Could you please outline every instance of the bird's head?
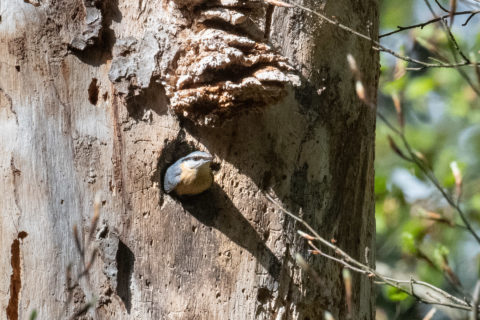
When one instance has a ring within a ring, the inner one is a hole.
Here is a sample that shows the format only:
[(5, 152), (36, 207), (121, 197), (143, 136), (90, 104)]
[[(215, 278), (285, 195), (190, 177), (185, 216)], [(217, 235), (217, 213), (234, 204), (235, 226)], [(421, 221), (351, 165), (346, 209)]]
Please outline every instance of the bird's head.
[(212, 161), (213, 160), (213, 156), (206, 152), (199, 151), (195, 151), (186, 156), (182, 159), (182, 163), (186, 168), (193, 169), (197, 169), (205, 165), (209, 165)]

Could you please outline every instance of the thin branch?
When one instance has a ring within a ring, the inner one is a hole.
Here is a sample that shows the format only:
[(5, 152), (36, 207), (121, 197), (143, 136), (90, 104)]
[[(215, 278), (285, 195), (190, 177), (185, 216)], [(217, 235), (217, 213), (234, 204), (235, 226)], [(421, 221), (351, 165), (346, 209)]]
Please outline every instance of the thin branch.
[(451, 13), (450, 10), (447, 9), (440, 4), (438, 0), (435, 0), (435, 1), (439, 8), (445, 12), (449, 13), (449, 14)]
[[(448, 34), (449, 38), (451, 41), (453, 45), (455, 50), (459, 53), (464, 60), (465, 62), (469, 62), (470, 64), (470, 61), (460, 48), (456, 39), (453, 35), (451, 31), (451, 26), (448, 26), (445, 21), (446, 20), (441, 19), (441, 24)], [(425, 0), (425, 2), (428, 6), (434, 16), (436, 16), (428, 1), (429, 0)]]
[[(382, 275), (375, 270), (353, 258), (337, 246), (320, 236), (306, 221), (287, 210), (269, 195), (265, 194), (266, 198), (271, 202), (285, 214), (301, 224), (311, 233), (311, 235), (298, 231), (301, 236), (308, 240), (308, 244), (314, 249), (316, 253), (341, 264), (349, 269), (371, 277), (373, 281), (380, 282), (392, 286), (424, 303), (429, 304), (440, 305), (458, 309), (472, 311), (472, 305), (465, 301), (452, 295), (447, 292), (428, 283), (422, 281), (418, 281), (414, 279), (406, 280), (401, 280)], [(336, 256), (330, 255), (325, 253), (313, 244), (312, 240), (318, 241), (322, 245), (333, 250)], [(311, 272), (311, 268), (302, 257), (297, 258), (301, 267)]]
[(457, 68), (465, 66), (474, 65), (478, 65), (470, 62), (455, 63), (451, 64), (434, 64), (412, 58), (408, 56), (404, 56), (382, 45), (379, 41), (375, 40), (368, 36), (334, 20), (322, 14), (307, 7), (303, 6), (299, 4), (292, 4), (281, 1), (275, 1), (288, 6), (292, 6), (303, 10), (317, 16), (326, 22), (333, 25), (354, 35), (368, 41), (372, 43), (372, 49), (387, 53), (399, 59), (403, 60), (407, 62), (414, 63), (421, 66), (421, 69), (428, 68)]
[[(441, 23), (442, 27), (447, 34), (451, 44), (450, 49), (453, 57), (456, 63), (458, 62), (456, 52), (463, 58), (464, 63), (472, 64), (470, 60), (464, 53), (459, 46), (457, 41), (451, 31), (451, 26), (448, 26), (446, 22), (442, 18)], [(480, 95), (480, 89), (474, 85), (467, 74), (461, 69), (457, 68), (459, 74), (463, 77), (479, 97)], [(424, 0), (425, 4), (429, 9), (433, 16), (437, 17), (435, 13), (428, 0)]]
[[(401, 139), (403, 145), (407, 152), (403, 152), (395, 143), (393, 139), (389, 139), (394, 151), (400, 156), (407, 161), (415, 164), (438, 190), (449, 205), (457, 211), (465, 226), (479, 244), (480, 244), (480, 236), (475, 231), (471, 225), (461, 207), (444, 189), (432, 171), (414, 151), (405, 136), (404, 130), (400, 130), (393, 126), (377, 109), (377, 114), (382, 121)], [(365, 97), (358, 96), (360, 99), (373, 110), (376, 110), (376, 105)], [(362, 83), (361, 79), (361, 75), (356, 72), (354, 68), (351, 68), (353, 73), (357, 73), (355, 75), (357, 83)]]
[(462, 26), (466, 26), (469, 22), (476, 14), (480, 13), (480, 11), (476, 11), (472, 12), (472, 13), (462, 25)]
[(425, 166), (422, 160), (416, 155), (411, 146), (407, 140), (403, 132), (397, 133), (399, 136), (408, 154), (414, 162), (436, 188), (441, 194), (448, 204), (457, 211), (465, 226), (468, 230), (474, 237), (476, 241), (480, 244), (480, 237), (475, 231), (468, 220), (465, 214), (461, 208), (451, 196), (447, 193), (431, 170)]
[[(379, 38), (381, 38), (389, 36), (403, 31), (412, 29), (417, 28), (423, 29), (426, 26), (430, 24), (438, 22), (447, 18), (451, 16), (449, 14), (434, 18), (425, 22), (412, 25), (404, 27), (400, 26), (397, 26), (397, 30), (394, 30), (384, 34), (379, 35)], [(453, 15), (457, 16), (458, 15), (468, 15), (473, 16), (479, 13), (480, 13), (480, 10), (470, 10), (468, 11), (462, 11), (453, 13)], [(467, 20), (471, 19), (471, 17), (470, 16)]]
[(353, 271), (367, 275), (368, 275), (372, 274), (367, 271), (355, 267), (351, 265), (345, 261), (341, 259), (336, 258), (336, 257), (329, 255), (318, 248), (310, 241), (308, 241), (308, 244), (314, 249), (312, 252), (313, 254), (317, 254), (325, 257), (331, 260), (339, 263), (343, 265), (347, 268), (352, 270)]
[[(441, 25), (447, 34), (449, 39), (453, 45), (453, 48), (452, 53), (455, 60), (456, 62), (457, 60), (457, 56), (456, 58), (455, 52), (458, 52), (465, 60), (465, 62), (471, 62), (466, 58), (465, 58), (463, 53), (460, 49), (456, 40), (451, 32), (450, 28), (447, 24), (444, 19), (440, 19)], [(438, 18), (431, 5), (430, 4), (429, 0), (424, 0), (425, 5), (427, 6), (432, 15), (436, 18)]]

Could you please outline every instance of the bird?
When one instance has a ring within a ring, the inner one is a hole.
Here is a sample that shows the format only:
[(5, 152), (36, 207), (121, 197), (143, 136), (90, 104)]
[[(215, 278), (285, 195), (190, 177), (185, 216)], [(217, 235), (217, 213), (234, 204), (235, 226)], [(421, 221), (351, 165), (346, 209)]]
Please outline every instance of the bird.
[(181, 158), (168, 168), (165, 174), (164, 181), (164, 189), (166, 193), (170, 193), (173, 191), (178, 195), (197, 195), (207, 190), (213, 184), (213, 176), (210, 165), (213, 159), (212, 155), (206, 152), (199, 151), (195, 151)]

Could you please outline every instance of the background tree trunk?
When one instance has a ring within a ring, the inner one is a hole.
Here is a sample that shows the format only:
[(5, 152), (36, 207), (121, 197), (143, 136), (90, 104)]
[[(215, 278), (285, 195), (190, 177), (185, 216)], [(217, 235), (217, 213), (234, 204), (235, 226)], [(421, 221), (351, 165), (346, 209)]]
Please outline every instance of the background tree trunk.
[[(251, 99), (260, 106), (256, 112), (215, 114), (216, 127), (201, 122), (205, 115), (194, 115), (169, 80), (183, 71), (178, 48), (196, 32), (194, 21), (206, 10), (203, 1), (155, 1), (96, 1), (0, 0), (0, 222), (1, 318), (26, 319), (35, 308), (41, 319), (66, 319), (96, 297), (98, 303), (82, 317), (89, 319), (318, 319), (326, 309), (338, 319), (346, 319), (347, 309), (340, 266), (321, 258), (308, 256), (306, 243), (296, 235), (297, 226), (265, 199), (264, 192), (271, 192), (288, 209), (302, 216), (327, 238), (332, 238), (353, 257), (374, 263), (374, 217), (373, 176), (375, 111), (363, 105), (355, 95), (354, 81), (345, 61), (348, 52), (356, 57), (370, 96), (375, 96), (378, 73), (378, 54), (370, 49), (370, 44), (298, 10), (261, 5), (252, 8), (230, 1), (240, 13), (250, 14), (257, 29), (241, 29), (255, 43), (270, 43), (279, 55), (285, 56), (301, 77), (301, 85), (291, 90), (286, 83), (263, 82), (265, 91)], [(215, 184), (208, 192), (192, 198), (180, 199), (162, 193), (162, 175), (168, 164), (192, 149), (207, 150), (215, 156)], [(355, 29), (377, 36), (377, 0), (304, 0), (303, 4), (337, 19)], [(374, 293), (371, 280), (353, 277), (352, 319), (374, 319)], [(82, 245), (87, 247), (86, 260), (96, 246), (99, 250), (87, 277), (67, 289), (67, 265), (72, 264), (72, 276), (84, 270), (71, 228), (77, 224)], [(296, 265), (293, 256), (298, 252), (308, 258), (322, 278), (318, 284)], [(95, 240), (88, 245), (96, 193), (101, 205), (101, 215), (94, 234)], [(224, 21), (212, 20), (206, 27), (232, 30)], [(168, 100), (177, 102), (175, 113), (168, 109)], [(236, 77), (243, 78), (252, 71), (247, 68)], [(224, 0), (218, 7), (231, 9), (229, 2)], [(230, 100), (241, 101), (243, 92)], [(276, 96), (285, 98), (274, 105)]]

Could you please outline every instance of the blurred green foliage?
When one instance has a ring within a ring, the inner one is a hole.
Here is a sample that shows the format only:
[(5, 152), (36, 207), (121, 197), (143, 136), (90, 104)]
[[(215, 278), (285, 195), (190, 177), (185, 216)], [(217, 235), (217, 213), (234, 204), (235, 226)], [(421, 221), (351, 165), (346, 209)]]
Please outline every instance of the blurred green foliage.
[(385, 293), (391, 301), (402, 301), (408, 298), (409, 296), (408, 294), (394, 287), (387, 286), (386, 288), (385, 286)]
[[(375, 176), (377, 239), (377, 261), (388, 265), (393, 277), (408, 279), (412, 276), (416, 279), (426, 281), (453, 293), (463, 290), (470, 293), (478, 275), (479, 263), (479, 246), (465, 230), (457, 213), (450, 207), (418, 168), (400, 158), (391, 148), (388, 141), (389, 134), (400, 145), (391, 130), (378, 119), (377, 126)], [(456, 160), (463, 176), (461, 205), (475, 229), (480, 230), (480, 100), (476, 92), (480, 91), (479, 77), (471, 66), (460, 69), (435, 68), (414, 71), (406, 70), (417, 66), (382, 55), (381, 60), (381, 74), (377, 109), (396, 127), (400, 127), (392, 96), (399, 97), (405, 120), (406, 138), (449, 193), (455, 194), (455, 180), (449, 164)], [(424, 61), (435, 63), (431, 58), (443, 61), (455, 62), (448, 36), (438, 23), (402, 32), (382, 39), (383, 44), (405, 55)], [(381, 33), (389, 32), (399, 26), (405, 26), (429, 20), (433, 17), (423, 0), (408, 0), (404, 1), (384, 0), (381, 4)], [(387, 314), (389, 319), (422, 319), (430, 308), (416, 303), (414, 299), (394, 288), (382, 287), (379, 291), (377, 304), (382, 314)], [(461, 26), (468, 16), (457, 16), (452, 31), (465, 54), (480, 62), (480, 17), (474, 17), (465, 28)], [(480, 4), (472, 0), (459, 1), (457, 11), (463, 10), (480, 9)], [(437, 312), (433, 319), (455, 319), (447, 312)], [(432, 0), (432, 6), (437, 14), (444, 14)], [(444, 6), (449, 9), (449, 1), (439, 1)], [(456, 275), (461, 283), (460, 290), (456, 283)]]
[(30, 315), (29, 320), (33, 320), (37, 319), (37, 311), (35, 310), (33, 310)]

